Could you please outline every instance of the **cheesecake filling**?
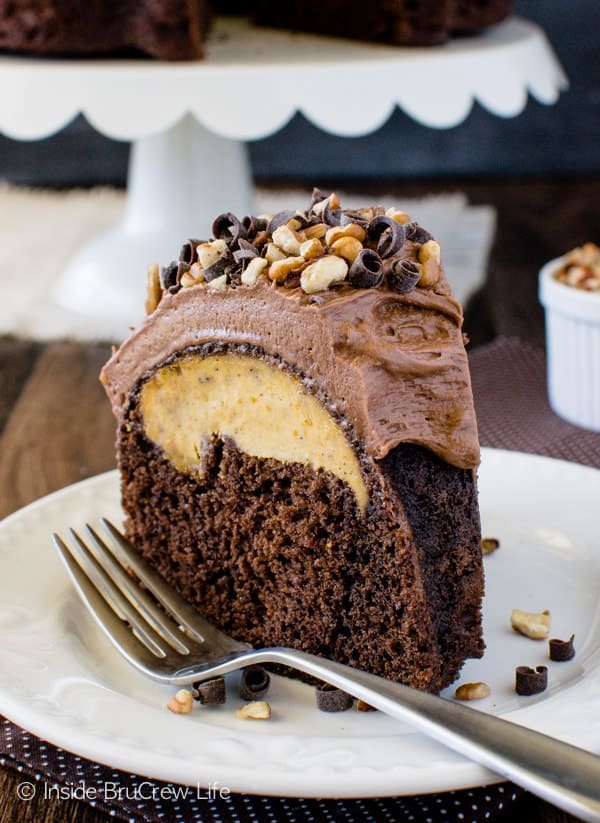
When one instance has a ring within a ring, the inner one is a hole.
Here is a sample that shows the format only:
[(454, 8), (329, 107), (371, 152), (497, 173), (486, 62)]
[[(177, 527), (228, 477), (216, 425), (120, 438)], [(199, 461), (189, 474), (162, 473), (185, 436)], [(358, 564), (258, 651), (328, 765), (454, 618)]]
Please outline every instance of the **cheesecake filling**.
[(149, 439), (161, 448), (167, 458), (179, 471), (202, 476), (207, 445), (216, 437), (231, 439), (241, 451), (251, 456), (307, 465), (315, 470), (324, 469), (345, 482), (353, 490), (360, 512), (364, 514), (368, 501), (368, 494), (357, 457), (341, 428), (332, 416), (306, 388), (297, 376), (281, 368), (244, 355), (230, 353), (207, 356), (192, 355), (157, 369), (141, 388), (140, 405), (145, 433)]

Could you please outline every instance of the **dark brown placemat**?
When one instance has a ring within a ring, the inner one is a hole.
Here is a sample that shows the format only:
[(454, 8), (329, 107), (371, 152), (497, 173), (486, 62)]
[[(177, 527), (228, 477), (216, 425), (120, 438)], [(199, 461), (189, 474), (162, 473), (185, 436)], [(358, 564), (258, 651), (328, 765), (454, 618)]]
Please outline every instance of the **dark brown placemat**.
[[(115, 817), (133, 821), (185, 820), (194, 823), (254, 823), (262, 821), (371, 823), (402, 820), (423, 823), (490, 821), (502, 814), (522, 794), (521, 790), (508, 783), (465, 791), (412, 797), (324, 800), (232, 795), (229, 800), (197, 798), (195, 789), (190, 789), (186, 799), (165, 796), (174, 786), (101, 766), (42, 741), (6, 720), (0, 721), (0, 763), (16, 768), (26, 776), (36, 792), (48, 791), (44, 786), (81, 787), (87, 788), (87, 800)], [(472, 351), (470, 358), (474, 393), (482, 445), (549, 455), (600, 467), (600, 435), (584, 431), (561, 420), (550, 410), (546, 397), (545, 358), (543, 352), (512, 340), (498, 340)], [(164, 799), (153, 799), (162, 791)], [(120, 788), (121, 797), (114, 800)]]

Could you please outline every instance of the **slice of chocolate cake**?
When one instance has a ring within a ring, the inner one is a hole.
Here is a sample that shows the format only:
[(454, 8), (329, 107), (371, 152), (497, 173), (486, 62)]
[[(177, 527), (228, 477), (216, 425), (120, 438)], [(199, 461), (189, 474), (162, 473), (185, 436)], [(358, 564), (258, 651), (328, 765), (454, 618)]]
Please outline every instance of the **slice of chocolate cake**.
[(435, 692), (453, 681), (466, 657), (482, 655), (481, 608), (483, 585), (476, 479), (479, 451), (468, 368), (461, 331), (462, 311), (452, 296), (440, 264), (439, 244), (403, 212), (376, 207), (343, 212), (335, 195), (325, 197), (316, 191), (310, 209), (262, 218), (217, 217), (210, 242), (188, 241), (159, 281), (157, 266), (149, 272), (148, 317), (106, 364), (102, 377), (118, 420), (118, 455), (127, 534), (145, 557), (193, 605), (231, 635), (255, 645), (288, 645), (331, 658)]

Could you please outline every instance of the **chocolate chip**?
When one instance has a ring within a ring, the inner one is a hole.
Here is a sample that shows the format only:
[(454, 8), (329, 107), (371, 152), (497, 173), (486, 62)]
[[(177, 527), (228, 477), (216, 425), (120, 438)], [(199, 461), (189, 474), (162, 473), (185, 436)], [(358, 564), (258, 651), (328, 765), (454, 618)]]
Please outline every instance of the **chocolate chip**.
[(414, 289), (421, 276), (421, 271), (418, 265), (414, 262), (407, 259), (395, 259), (386, 261), (385, 270), (389, 286), (395, 291), (399, 293), (407, 293)]
[(315, 687), (316, 699), (318, 709), (325, 712), (336, 712), (345, 711), (351, 708), (353, 704), (353, 699), (351, 695), (327, 683), (323, 683)]
[(212, 230), (213, 236), (217, 239), (223, 239), (231, 249), (236, 248), (240, 238), (245, 238), (246, 234), (246, 229), (235, 215), (231, 213), (222, 213), (214, 219), (212, 226)]
[(405, 241), (405, 230), (403, 224), (385, 215), (378, 215), (371, 220), (367, 227), (367, 234), (370, 240), (377, 242), (377, 251), (382, 258), (390, 257), (397, 253), (402, 247)]
[(312, 209), (316, 204), (321, 202), (327, 199), (332, 194), (326, 195), (318, 188), (314, 187), (312, 191), (311, 200), (311, 204), (310, 208)]
[(382, 283), (384, 275), (383, 263), (379, 255), (374, 251), (370, 249), (362, 249), (358, 254), (350, 267), (347, 277), (349, 283), (356, 288), (369, 288), (378, 287)]
[(415, 222), (411, 222), (404, 225), (406, 239), (412, 242), (422, 244), (434, 238), (428, 231), (424, 229)]
[(235, 266), (235, 262), (229, 250), (226, 250), (214, 263), (203, 270), (204, 272), (205, 279), (209, 282), (225, 274), (230, 275)]
[(189, 265), (196, 261), (197, 251), (197, 247), (202, 241), (195, 239), (188, 239), (182, 246), (179, 256), (180, 261)]
[(256, 700), (261, 698), (267, 693), (270, 683), (270, 677), (267, 671), (261, 665), (253, 665), (242, 670), (242, 676), (240, 686), (240, 697), (244, 700)]
[(247, 240), (240, 238), (238, 242), (238, 249), (233, 252), (233, 258), (237, 263), (250, 260), (259, 255), (255, 246)]
[(568, 640), (564, 640), (553, 638), (549, 640), (549, 656), (552, 661), (559, 661), (561, 662), (573, 659), (575, 655), (574, 640), (574, 633)]
[(226, 696), (225, 681), (223, 677), (217, 677), (212, 679), (194, 684), (192, 692), (195, 699), (204, 705), (220, 705), (226, 703)]
[(517, 694), (524, 696), (529, 696), (543, 692), (547, 688), (548, 682), (548, 671), (546, 666), (541, 665), (534, 668), (527, 666), (518, 666), (515, 671), (515, 690)]

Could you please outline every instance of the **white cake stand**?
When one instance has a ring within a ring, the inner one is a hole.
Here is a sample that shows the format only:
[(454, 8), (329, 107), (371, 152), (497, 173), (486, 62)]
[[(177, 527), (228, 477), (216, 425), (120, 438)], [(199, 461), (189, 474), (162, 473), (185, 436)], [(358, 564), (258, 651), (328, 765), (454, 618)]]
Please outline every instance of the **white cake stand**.
[(455, 40), (436, 48), (397, 48), (255, 28), (242, 18), (218, 19), (210, 40), (207, 59), (201, 62), (171, 63), (135, 60), (54, 60), (0, 57), (0, 130), (10, 137), (25, 140), (50, 136), (81, 112), (95, 128), (109, 137), (133, 141), (128, 180), (127, 204), (123, 220), (110, 231), (97, 237), (77, 253), (57, 283), (56, 297), (59, 303), (80, 314), (118, 319), (130, 325), (140, 320), (145, 286), (144, 273), (149, 262), (168, 263), (187, 237), (207, 237), (213, 217), (222, 210), (243, 215), (252, 212), (251, 179), (244, 141), (264, 137), (281, 128), (298, 110), (323, 130), (349, 137), (367, 134), (383, 125), (397, 105), (424, 126), (450, 128), (466, 118), (475, 100), (498, 116), (513, 117), (523, 110), (529, 93), (542, 103), (553, 104), (568, 82), (543, 33), (536, 25), (514, 17), (474, 38)]

